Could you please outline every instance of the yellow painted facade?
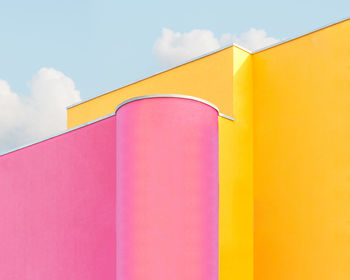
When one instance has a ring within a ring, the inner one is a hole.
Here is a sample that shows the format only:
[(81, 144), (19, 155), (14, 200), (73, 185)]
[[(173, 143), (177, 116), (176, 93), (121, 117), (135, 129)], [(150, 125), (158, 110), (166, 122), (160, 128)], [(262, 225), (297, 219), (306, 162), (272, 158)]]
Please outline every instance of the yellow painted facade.
[(253, 55), (254, 73), (254, 187), (255, 213), (255, 280), (307, 280), (311, 279), (324, 280), (343, 280), (350, 279), (350, 49), (350, 22), (349, 20)]
[(182, 94), (200, 97), (216, 105), (223, 114), (234, 117), (234, 122), (219, 116), (219, 165), (220, 189), (219, 244), (219, 280), (309, 280), (350, 279), (350, 35), (350, 20), (346, 20), (292, 40), (255, 53), (248, 53), (235, 45), (77, 105), (68, 109), (68, 129), (114, 112), (116, 106), (125, 100), (137, 96), (153, 94)]

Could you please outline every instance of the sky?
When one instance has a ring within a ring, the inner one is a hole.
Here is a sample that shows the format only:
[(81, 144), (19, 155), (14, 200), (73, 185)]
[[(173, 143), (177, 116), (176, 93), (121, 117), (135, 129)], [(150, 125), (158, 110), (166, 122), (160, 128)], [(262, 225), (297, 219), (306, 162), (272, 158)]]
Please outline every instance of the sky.
[(43, 0), (13, 1), (1, 1), (0, 18), (0, 154), (14, 148), (49, 136), (65, 129), (66, 117), (65, 107), (81, 100), (85, 100), (120, 87), (236, 41), (249, 49), (258, 48), (299, 35), (350, 16), (350, 1), (300, 1), (254, 1), (188, 1), (183, 0), (171, 1), (164, 1), (58, 0)]

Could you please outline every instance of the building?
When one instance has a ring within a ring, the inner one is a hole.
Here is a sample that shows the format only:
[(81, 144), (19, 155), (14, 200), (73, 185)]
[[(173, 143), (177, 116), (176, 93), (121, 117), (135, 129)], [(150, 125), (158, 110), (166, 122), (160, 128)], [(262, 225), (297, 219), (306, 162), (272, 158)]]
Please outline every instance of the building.
[(233, 45), (158, 74), (67, 108), (68, 119), (67, 132), (0, 156), (0, 223), (0, 279), (143, 279), (226, 280), (231, 279), (282, 280), (331, 279), (344, 280), (350, 277), (350, 20), (345, 20), (253, 53), (237, 45)]

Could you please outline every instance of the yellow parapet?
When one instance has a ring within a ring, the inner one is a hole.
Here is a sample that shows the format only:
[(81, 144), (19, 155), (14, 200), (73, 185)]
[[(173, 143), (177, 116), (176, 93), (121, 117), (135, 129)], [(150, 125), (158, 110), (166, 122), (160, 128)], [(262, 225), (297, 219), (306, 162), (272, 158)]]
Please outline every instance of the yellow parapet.
[(232, 46), (212, 54), (174, 68), (132, 84), (81, 103), (67, 109), (67, 127), (71, 128), (76, 126), (99, 118), (114, 112), (116, 105), (128, 99), (142, 95), (159, 94), (183, 94), (201, 98), (210, 102), (218, 107), (221, 113), (231, 116), (233, 115), (232, 84), (232, 67), (233, 61)]

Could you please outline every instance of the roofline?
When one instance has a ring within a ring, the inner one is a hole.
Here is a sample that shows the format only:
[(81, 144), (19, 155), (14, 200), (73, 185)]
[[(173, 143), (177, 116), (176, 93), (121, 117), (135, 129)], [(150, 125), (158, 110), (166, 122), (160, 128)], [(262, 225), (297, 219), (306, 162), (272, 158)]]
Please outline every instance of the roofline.
[(212, 103), (200, 98), (187, 95), (173, 94), (155, 94), (153, 95), (149, 95), (139, 96), (126, 100), (121, 103), (116, 107), (115, 114), (117, 114), (117, 111), (123, 106), (131, 102), (144, 99), (155, 98), (179, 98), (192, 100), (200, 102), (207, 105), (211, 107), (217, 111), (219, 116), (225, 118), (229, 120), (234, 121), (234, 118), (221, 113), (220, 112), (218, 108), (213, 104)]
[(301, 33), (298, 35), (280, 41), (274, 44), (252, 51), (252, 54), (254, 54), (270, 49), (275, 47), (289, 42), (300, 38), (316, 32), (338, 24), (346, 21), (350, 19), (350, 17), (335, 21), (323, 26), (316, 28), (313, 29), (308, 32)]
[(116, 115), (117, 113), (117, 111), (123, 106), (129, 103), (140, 100), (154, 98), (176, 98), (192, 100), (199, 102), (200, 102), (209, 106), (216, 110), (218, 113), (219, 115), (219, 110), (216, 106), (209, 102), (203, 99), (187, 95), (173, 94), (155, 94), (153, 95), (147, 95), (134, 97), (124, 101), (117, 106), (115, 110)]
[(203, 99), (187, 95), (169, 94), (158, 94), (156, 95), (148, 95), (135, 97), (124, 101), (117, 106), (114, 113), (109, 114), (94, 120), (85, 123), (70, 129), (65, 130), (45, 138), (35, 141), (29, 143), (25, 145), (14, 148), (9, 150), (4, 153), (0, 154), (0, 158), (6, 155), (17, 151), (46, 141), (59, 136), (79, 129), (90, 125), (106, 119), (111, 117), (116, 116), (118, 110), (124, 105), (131, 102), (144, 99), (153, 98), (179, 98), (193, 100), (200, 102), (209, 106), (216, 110), (218, 112), (218, 116), (234, 121), (234, 118), (223, 114), (219, 112), (219, 110), (216, 106), (209, 102)]
[(250, 54), (253, 54), (253, 51), (246, 48), (237, 43), (232, 43), (232, 46), (235, 47), (236, 47)]
[(76, 106), (81, 104), (108, 94), (121, 89), (132, 85), (145, 80), (174, 69), (184, 65), (200, 59), (206, 57), (224, 50), (229, 48), (235, 46), (251, 54), (252, 52), (249, 50), (238, 44), (234, 43), (235, 44), (229, 44), (210, 52), (204, 54), (194, 58), (187, 60), (184, 62), (171, 67), (151, 75), (148, 75), (136, 80), (136, 81), (132, 82), (113, 90), (98, 95), (91, 98), (74, 103), (66, 107), (66, 109), (69, 109)]
[(0, 159), (1, 157), (19, 150), (32, 146), (51, 139), (64, 134), (71, 132), (90, 125), (108, 118), (114, 116), (115, 114), (116, 113), (112, 113), (97, 119), (85, 123), (70, 129), (65, 130), (57, 133), (45, 138), (35, 141), (31, 142), (28, 144), (21, 146), (15, 148), (5, 152), (5, 153), (0, 154)]
[(79, 105), (108, 94), (118, 90), (132, 85), (145, 80), (166, 72), (179, 67), (197, 60), (211, 55), (232, 47), (236, 47), (252, 55), (261, 52), (275, 47), (289, 42), (305, 36), (321, 30), (337, 24), (341, 23), (350, 19), (350, 17), (348, 17), (338, 20), (305, 33), (302, 33), (293, 37), (283, 40), (271, 45), (255, 50), (250, 50), (236, 43), (232, 43), (224, 46), (215, 50), (186, 61), (182, 63), (166, 69), (151, 75), (145, 76), (133, 82), (127, 84), (118, 88), (85, 100), (80, 101), (76, 103), (70, 105), (65, 108), (68, 109)]

